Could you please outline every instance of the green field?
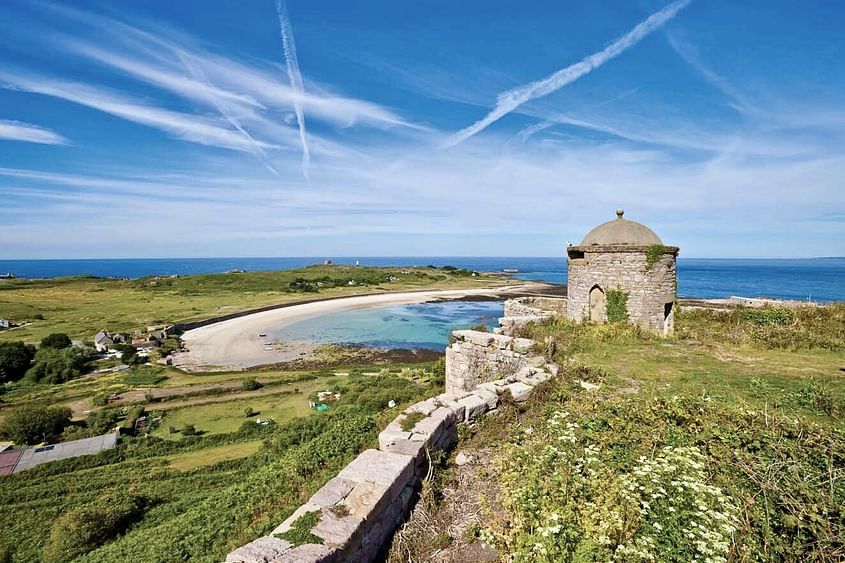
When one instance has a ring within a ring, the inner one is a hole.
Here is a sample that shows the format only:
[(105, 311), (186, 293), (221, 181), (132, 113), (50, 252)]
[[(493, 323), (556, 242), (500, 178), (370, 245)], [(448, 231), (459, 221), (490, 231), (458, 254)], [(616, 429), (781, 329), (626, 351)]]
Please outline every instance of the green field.
[(307, 268), (272, 272), (254, 272), (190, 276), (175, 278), (163, 277), (123, 280), (83, 277), (42, 280), (0, 280), (0, 316), (25, 325), (11, 330), (0, 331), (0, 339), (36, 342), (50, 333), (58, 332), (90, 342), (99, 330), (106, 329), (112, 332), (142, 330), (149, 325), (195, 321), (265, 306), (309, 299), (392, 291), (482, 287), (505, 283), (499, 278), (467, 275), (465, 270), (455, 271), (431, 268), (403, 270), (392, 268), (360, 268), (340, 266), (315, 266)]

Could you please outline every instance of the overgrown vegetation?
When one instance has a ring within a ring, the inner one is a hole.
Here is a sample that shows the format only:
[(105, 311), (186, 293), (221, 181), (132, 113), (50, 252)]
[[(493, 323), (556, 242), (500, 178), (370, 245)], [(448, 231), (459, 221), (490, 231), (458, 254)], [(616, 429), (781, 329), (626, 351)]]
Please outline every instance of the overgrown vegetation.
[(606, 303), (607, 319), (609, 323), (627, 322), (629, 315), (627, 305), (629, 294), (620, 289), (606, 291)]
[(411, 431), (415, 427), (417, 423), (426, 418), (422, 413), (418, 412), (412, 412), (412, 413), (405, 415), (400, 422), (400, 425), (403, 431), (407, 432)]
[[(524, 561), (693, 561), (774, 561), (834, 561), (845, 556), (843, 520), (845, 501), (845, 435), (840, 430), (793, 417), (770, 407), (766, 411), (751, 405), (729, 407), (706, 396), (620, 396), (610, 387), (597, 396), (574, 385), (559, 384), (528, 414), (519, 418), (522, 431), (509, 436), (498, 467), (506, 518), (492, 523), (482, 536)], [(601, 372), (588, 377), (603, 379)], [(571, 380), (585, 375), (573, 373)]]
[(290, 529), (277, 536), (289, 542), (294, 546), (308, 544), (317, 544), (322, 545), (323, 540), (311, 533), (311, 529), (316, 526), (320, 519), (320, 511), (306, 512), (301, 516), (292, 524)]
[(646, 263), (645, 267), (646, 271), (650, 271), (657, 262), (661, 259), (663, 255), (670, 252), (669, 248), (660, 244), (655, 244), (647, 246), (646, 250)]

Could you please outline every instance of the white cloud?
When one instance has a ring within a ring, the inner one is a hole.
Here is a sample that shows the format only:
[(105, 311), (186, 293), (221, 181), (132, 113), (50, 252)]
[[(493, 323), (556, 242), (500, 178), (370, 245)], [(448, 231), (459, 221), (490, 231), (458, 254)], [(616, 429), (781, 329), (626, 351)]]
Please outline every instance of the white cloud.
[(650, 16), (627, 33), (600, 51), (590, 55), (579, 62), (562, 69), (544, 78), (499, 94), (495, 108), (483, 118), (452, 136), (444, 143), (444, 147), (450, 147), (462, 142), (485, 129), (490, 125), (529, 101), (548, 95), (581, 78), (633, 46), (674, 17), (677, 13), (688, 5), (691, 0), (677, 0)]
[(0, 119), (0, 140), (7, 140), (27, 142), (41, 144), (63, 145), (70, 143), (67, 139), (61, 135), (48, 129), (35, 125), (13, 120), (4, 120)]

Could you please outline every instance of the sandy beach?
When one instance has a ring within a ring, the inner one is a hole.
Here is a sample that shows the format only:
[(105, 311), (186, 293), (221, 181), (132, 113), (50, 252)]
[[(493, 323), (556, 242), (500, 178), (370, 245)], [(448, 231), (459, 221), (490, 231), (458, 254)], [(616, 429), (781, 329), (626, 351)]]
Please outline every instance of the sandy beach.
[(173, 365), (187, 371), (241, 370), (262, 365), (294, 361), (308, 356), (316, 350), (317, 344), (301, 343), (269, 346), (270, 338), (258, 336), (270, 329), (278, 329), (305, 319), (341, 311), (372, 307), (420, 303), (436, 299), (458, 299), (466, 297), (484, 295), (497, 296), (523, 292), (541, 284), (524, 283), (501, 287), (457, 290), (437, 290), (368, 295), (314, 302), (265, 311), (223, 321), (187, 331), (181, 336), (187, 351), (174, 355)]

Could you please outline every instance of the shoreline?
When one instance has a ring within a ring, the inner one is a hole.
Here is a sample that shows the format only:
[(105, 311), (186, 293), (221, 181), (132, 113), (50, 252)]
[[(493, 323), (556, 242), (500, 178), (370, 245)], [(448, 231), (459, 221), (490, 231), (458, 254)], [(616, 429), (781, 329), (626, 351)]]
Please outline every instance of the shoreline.
[(230, 371), (240, 371), (266, 365), (286, 363), (306, 359), (318, 348), (318, 343), (284, 343), (265, 346), (273, 340), (258, 336), (270, 329), (277, 330), (302, 320), (334, 313), (374, 307), (420, 303), (441, 299), (457, 299), (484, 296), (496, 297), (521, 295), (533, 291), (539, 292), (548, 291), (551, 286), (543, 283), (527, 282), (495, 287), (450, 290), (422, 290), (329, 298), (281, 305), (252, 312), (243, 312), (233, 317), (204, 321), (202, 325), (185, 331), (182, 338), (186, 351), (173, 354), (173, 366), (187, 372)]

